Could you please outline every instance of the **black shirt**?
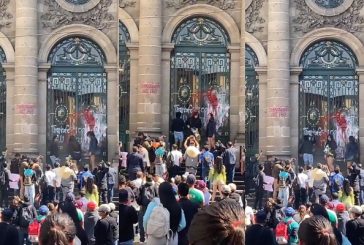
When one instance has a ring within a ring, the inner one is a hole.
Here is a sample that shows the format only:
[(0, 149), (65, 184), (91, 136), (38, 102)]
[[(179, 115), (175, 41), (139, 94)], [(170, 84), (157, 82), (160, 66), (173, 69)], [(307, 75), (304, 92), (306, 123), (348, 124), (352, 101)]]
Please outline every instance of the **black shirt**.
[(124, 242), (135, 239), (134, 238), (134, 233), (133, 224), (137, 223), (138, 221), (138, 217), (137, 212), (134, 207), (125, 205), (124, 204), (120, 204), (119, 209), (119, 215), (120, 219), (119, 224), (119, 240), (120, 242)]
[(174, 120), (173, 118), (171, 130), (174, 131), (179, 132), (183, 132), (185, 127), (185, 123), (184, 123), (183, 119), (179, 118), (175, 118)]
[(358, 244), (364, 244), (364, 220), (360, 218), (358, 218), (354, 220), (349, 220), (346, 224), (346, 233), (347, 237), (351, 243), (351, 244), (355, 245)]
[(179, 200), (179, 204), (183, 211), (184, 211), (186, 222), (186, 227), (178, 233), (178, 244), (181, 245), (187, 245), (189, 244), (187, 235), (190, 225), (195, 214), (198, 212), (199, 204), (193, 202), (186, 198), (182, 198)]
[(272, 230), (271, 229), (260, 224), (255, 224), (247, 228), (245, 235), (245, 245), (266, 245), (268, 244), (273, 245), (277, 244), (275, 236)]
[(96, 223), (94, 231), (95, 241), (96, 239), (95, 245), (112, 245), (114, 244), (113, 239), (113, 233), (111, 225), (109, 222), (110, 221), (106, 218), (102, 219), (101, 219)]
[(4, 222), (1, 222), (0, 225), (0, 245), (19, 244), (19, 235), (18, 231), (15, 226)]

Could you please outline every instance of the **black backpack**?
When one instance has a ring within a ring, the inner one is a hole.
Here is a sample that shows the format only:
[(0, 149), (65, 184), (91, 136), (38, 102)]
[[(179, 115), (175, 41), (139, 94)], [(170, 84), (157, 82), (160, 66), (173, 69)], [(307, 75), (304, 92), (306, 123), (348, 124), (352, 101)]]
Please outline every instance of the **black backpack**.
[(149, 203), (153, 200), (153, 198), (157, 196), (157, 190), (155, 186), (154, 185), (148, 186), (143, 185), (140, 189), (139, 194), (137, 200), (138, 205), (143, 205), (141, 206), (147, 207)]
[(35, 218), (31, 209), (29, 208), (31, 207), (22, 207), (21, 209), (19, 221), (19, 226), (23, 228), (27, 228), (29, 225), (29, 224), (33, 222)]
[(5, 170), (0, 170), (0, 186), (6, 186), (6, 177)]

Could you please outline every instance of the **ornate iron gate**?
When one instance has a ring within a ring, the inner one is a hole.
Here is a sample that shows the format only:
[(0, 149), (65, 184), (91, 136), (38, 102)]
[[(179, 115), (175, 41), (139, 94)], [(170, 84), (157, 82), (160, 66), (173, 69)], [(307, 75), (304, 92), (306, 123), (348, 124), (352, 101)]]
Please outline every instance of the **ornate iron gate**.
[(299, 107), (299, 125), (300, 141), (305, 134), (316, 139), (315, 161), (319, 161), (323, 159), (323, 151), (328, 135), (331, 134), (335, 140), (338, 146), (336, 152), (338, 160), (343, 159), (349, 136), (353, 136), (358, 140), (359, 132), (359, 118), (358, 114), (359, 100), (359, 92), (358, 79), (355, 69), (357, 62), (356, 58), (352, 51), (344, 45), (335, 41), (321, 41), (307, 49), (301, 60), (301, 65), (305, 68), (300, 78)]
[(119, 67), (120, 71), (119, 76), (119, 84), (120, 88), (119, 95), (119, 138), (120, 142), (122, 142), (124, 150), (127, 151), (130, 133), (129, 131), (130, 115), (130, 56), (129, 51), (126, 45), (130, 40), (130, 35), (125, 25), (119, 22)]
[[(52, 140), (53, 136), (58, 136), (61, 158), (71, 154), (69, 147), (70, 145), (69, 140), (73, 135), (79, 144), (80, 142), (83, 157), (88, 154), (89, 140), (86, 132), (93, 131), (98, 141), (100, 150), (100, 158), (107, 160), (107, 100), (106, 96), (107, 92), (107, 77), (103, 67), (105, 60), (104, 55), (97, 45), (89, 40), (81, 38), (71, 38), (62, 41), (55, 47), (49, 57), (52, 67), (48, 75), (47, 110), (47, 134), (48, 140)], [(50, 154), (48, 147), (47, 153)]]
[[(7, 94), (6, 77), (5, 72), (1, 65), (0, 66), (0, 152), (2, 152), (6, 147), (6, 102)], [(7, 61), (6, 60), (5, 54), (2, 48), (0, 46), (0, 60), (1, 64)]]
[(257, 56), (254, 52), (249, 46), (245, 46), (245, 103), (245, 138), (246, 156), (248, 160), (249, 157), (259, 153), (259, 79), (258, 75), (255, 70), (255, 67), (259, 65)]
[[(224, 29), (218, 23), (204, 17), (195, 17), (181, 24), (173, 35), (172, 42), (176, 43), (176, 47), (171, 58), (171, 94), (170, 115), (171, 121), (175, 116), (175, 112), (181, 112), (184, 120), (188, 119), (194, 109), (199, 110), (200, 117), (203, 123), (203, 128), (207, 125), (209, 113), (214, 113), (217, 126), (217, 138), (225, 142), (229, 139), (230, 87), (230, 56), (227, 50), (229, 39)], [(202, 135), (204, 140), (204, 131)]]

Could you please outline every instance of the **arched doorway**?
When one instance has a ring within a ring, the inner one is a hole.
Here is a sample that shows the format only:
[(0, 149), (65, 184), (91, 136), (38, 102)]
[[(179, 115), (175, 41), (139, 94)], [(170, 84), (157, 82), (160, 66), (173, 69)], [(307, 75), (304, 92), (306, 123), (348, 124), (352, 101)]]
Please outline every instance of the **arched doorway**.
[(246, 45), (245, 48), (245, 139), (246, 155), (247, 159), (255, 154), (259, 153), (259, 78), (257, 73), (255, 69), (259, 64), (258, 58), (255, 53), (250, 46)]
[(54, 135), (58, 137), (60, 149), (59, 157), (63, 159), (71, 154), (69, 140), (73, 135), (81, 145), (82, 160), (88, 157), (89, 147), (89, 140), (86, 132), (93, 131), (98, 141), (98, 154), (100, 159), (107, 160), (107, 77), (104, 68), (106, 61), (104, 53), (97, 44), (90, 40), (82, 37), (72, 37), (60, 41), (52, 50), (48, 57), (48, 62), (52, 64), (48, 75), (47, 104), (47, 155), (49, 156), (52, 152), (52, 146), (50, 143)]
[(121, 22), (119, 22), (119, 83), (120, 87), (119, 96), (119, 140), (123, 145), (123, 150), (128, 151), (127, 146), (129, 141), (129, 137), (130, 133), (129, 134), (130, 112), (130, 56), (129, 51), (126, 44), (130, 42), (130, 35), (125, 25)]
[(2, 66), (3, 63), (6, 62), (6, 57), (3, 49), (0, 46), (0, 154), (6, 147), (6, 105), (7, 91), (6, 78), (5, 71)]
[[(230, 55), (227, 48), (230, 42), (229, 37), (224, 29), (220, 24), (209, 18), (200, 16), (196, 16), (181, 23), (172, 36), (172, 43), (176, 44), (171, 56), (171, 66), (170, 105), (170, 122), (175, 116), (176, 112), (181, 112), (184, 120), (187, 120), (191, 115), (193, 110), (198, 110), (204, 127), (206, 126), (209, 112), (214, 113), (217, 126), (217, 139), (221, 140), (225, 143), (229, 138), (230, 100)], [(204, 130), (202, 130), (202, 138), (204, 139)]]
[(311, 139), (315, 139), (316, 143), (315, 145), (314, 162), (318, 162), (323, 161), (324, 148), (328, 134), (331, 134), (337, 143), (336, 159), (341, 161), (344, 157), (345, 149), (349, 136), (353, 136), (358, 140), (359, 130), (359, 117), (358, 113), (359, 99), (359, 93), (358, 78), (356, 73), (357, 59), (354, 53), (347, 46), (340, 42), (332, 40), (324, 40), (313, 44), (306, 50), (300, 60), (300, 65), (304, 68), (300, 77), (299, 104), (299, 138), (301, 143), (304, 135), (308, 135)]

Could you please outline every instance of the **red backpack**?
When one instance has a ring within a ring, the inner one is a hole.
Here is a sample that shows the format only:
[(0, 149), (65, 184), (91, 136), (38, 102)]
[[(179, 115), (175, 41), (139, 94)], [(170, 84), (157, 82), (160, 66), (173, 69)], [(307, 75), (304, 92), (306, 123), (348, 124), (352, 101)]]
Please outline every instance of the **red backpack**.
[(279, 222), (275, 230), (277, 243), (280, 244), (288, 244), (289, 238), (289, 233), (288, 228), (289, 230), (289, 226), (293, 221), (294, 220), (289, 220), (287, 223), (283, 221)]
[(29, 240), (34, 243), (36, 243), (38, 242), (38, 238), (40, 231), (41, 225), (44, 221), (43, 219), (40, 223), (36, 218), (31, 224), (29, 224), (28, 230)]

